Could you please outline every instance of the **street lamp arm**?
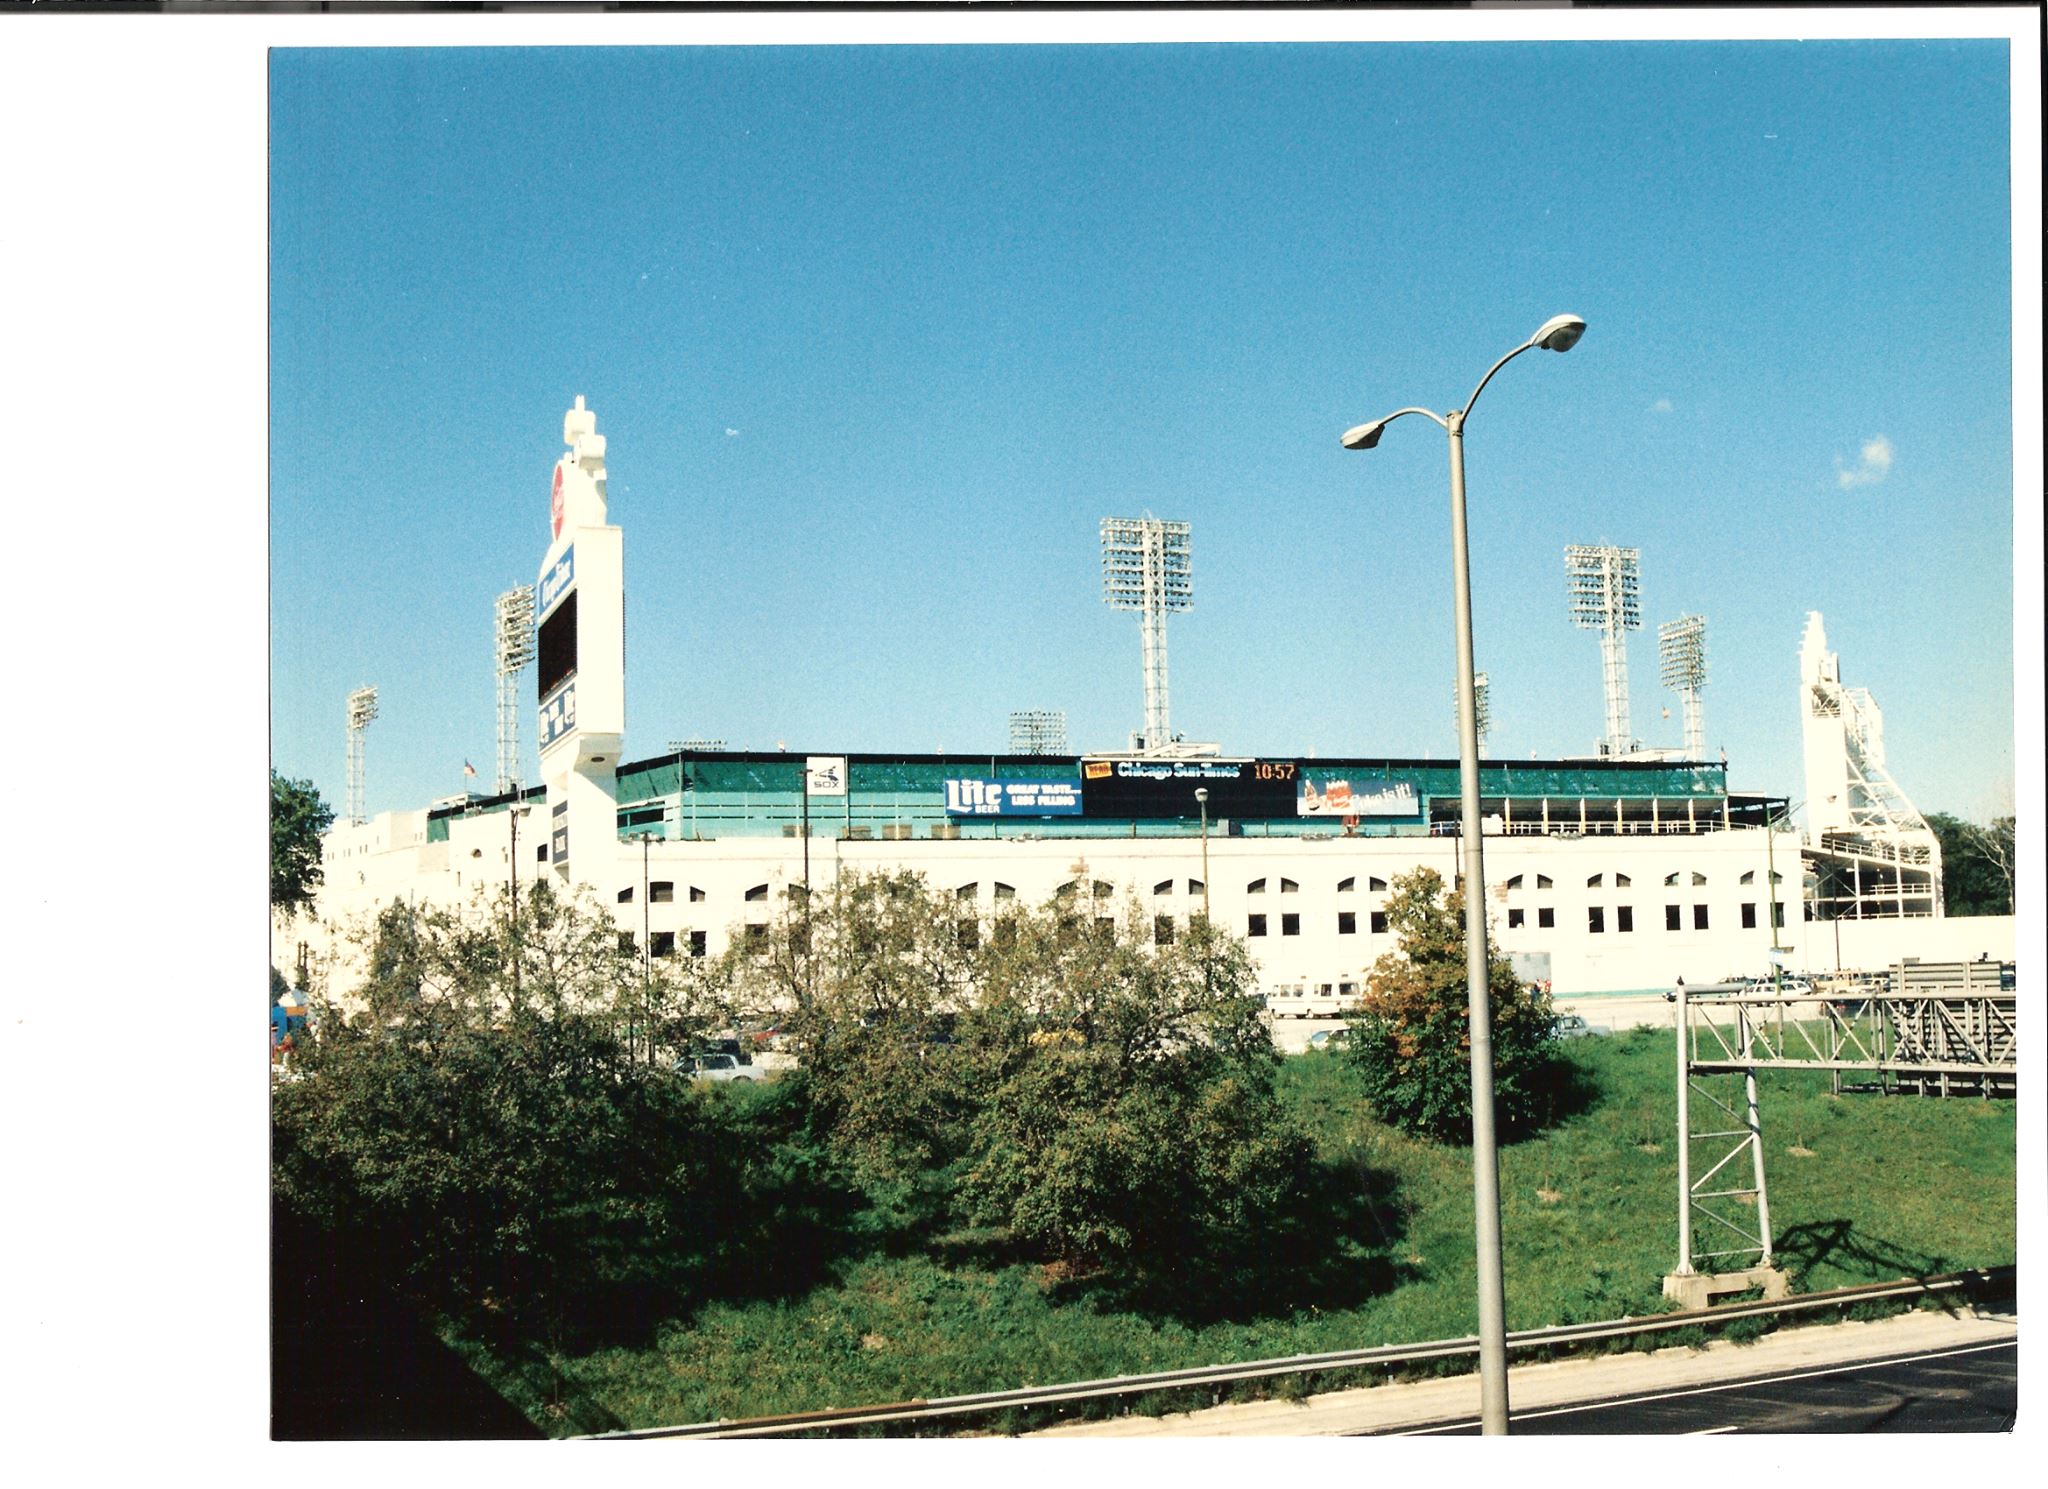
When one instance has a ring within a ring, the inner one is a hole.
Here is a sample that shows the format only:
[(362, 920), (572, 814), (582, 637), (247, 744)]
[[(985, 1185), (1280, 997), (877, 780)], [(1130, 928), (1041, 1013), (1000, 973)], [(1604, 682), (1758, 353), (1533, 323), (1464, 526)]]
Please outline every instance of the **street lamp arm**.
[(1460, 418), (1467, 417), (1484, 388), (1494, 375), (1508, 362), (1520, 354), (1533, 348), (1537, 342), (1531, 340), (1512, 350), (1496, 362), (1480, 381), (1460, 412)]
[(1370, 449), (1376, 446), (1386, 426), (1394, 420), (1405, 415), (1414, 414), (1425, 416), (1444, 428), (1450, 428), (1445, 417), (1425, 408), (1410, 407), (1398, 410), (1377, 420), (1347, 430), (1341, 438), (1341, 444), (1348, 449)]

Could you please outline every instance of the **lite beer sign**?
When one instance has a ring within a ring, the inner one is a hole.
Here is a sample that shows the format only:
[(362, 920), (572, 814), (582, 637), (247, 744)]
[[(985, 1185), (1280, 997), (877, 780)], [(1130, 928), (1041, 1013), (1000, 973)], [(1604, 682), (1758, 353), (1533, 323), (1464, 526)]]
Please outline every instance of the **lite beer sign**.
[(1081, 815), (1082, 802), (1079, 784), (1071, 781), (999, 780), (984, 778), (950, 778), (945, 780), (945, 809), (950, 816), (1030, 816)]

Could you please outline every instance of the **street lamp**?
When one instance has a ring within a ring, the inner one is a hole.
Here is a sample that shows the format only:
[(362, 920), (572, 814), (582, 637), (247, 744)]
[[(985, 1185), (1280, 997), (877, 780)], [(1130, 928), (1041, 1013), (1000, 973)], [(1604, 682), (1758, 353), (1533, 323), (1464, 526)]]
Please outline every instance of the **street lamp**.
[(657, 834), (647, 831), (636, 834), (643, 851), (641, 898), (643, 921), (641, 944), (643, 967), (643, 1032), (647, 1042), (647, 1057), (650, 1064), (653, 1060), (653, 1046), (651, 1022), (651, 946), (649, 864), (649, 845)]
[(520, 986), (520, 951), (518, 925), (519, 905), (519, 867), (517, 833), (519, 821), (530, 812), (531, 808), (516, 803), (508, 808), (510, 839), (508, 854), (508, 874), (510, 893), (510, 913), (509, 922), (514, 994), (516, 999)]
[(1445, 428), (1449, 443), (1461, 776), (1461, 815), (1472, 1094), (1474, 1181), (1483, 1434), (1500, 1435), (1509, 1430), (1498, 1162), (1494, 1115), (1494, 1084), (1481, 837), (1476, 692), (1473, 657), (1463, 447), (1463, 426), (1485, 385), (1510, 360), (1531, 348), (1567, 352), (1585, 332), (1583, 318), (1561, 314), (1545, 322), (1530, 339), (1498, 360), (1480, 381), (1463, 408), (1441, 415), (1421, 407), (1408, 407), (1346, 431), (1340, 439), (1346, 449), (1365, 450), (1376, 446), (1388, 423), (1407, 414), (1421, 414)]
[(1206, 787), (1197, 787), (1194, 793), (1201, 815), (1201, 833), (1203, 917), (1206, 924), (1210, 917), (1209, 869), (1207, 844), (1208, 832), (1208, 821), (1206, 805), (1209, 793)]

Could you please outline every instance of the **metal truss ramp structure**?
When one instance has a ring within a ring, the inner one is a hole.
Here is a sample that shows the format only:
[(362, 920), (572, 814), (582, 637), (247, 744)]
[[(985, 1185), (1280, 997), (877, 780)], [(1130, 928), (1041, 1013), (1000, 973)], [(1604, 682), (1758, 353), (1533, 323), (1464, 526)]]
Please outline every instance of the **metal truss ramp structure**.
[(1774, 1262), (1757, 1076), (1771, 1070), (1828, 1071), (1839, 1093), (1846, 1075), (1863, 1077), (1859, 1088), (1933, 1096), (2011, 1097), (2016, 1091), (2017, 1042), (2014, 964), (1902, 962), (1886, 973), (1797, 982), (1721, 985), (1675, 990), (1678, 1097), (1679, 1256), (1677, 1269), (1665, 1279), (1664, 1293), (1691, 1306), (1704, 1306), (1715, 1295), (1762, 1287), (1767, 1297), (1781, 1294), (1789, 1284)]

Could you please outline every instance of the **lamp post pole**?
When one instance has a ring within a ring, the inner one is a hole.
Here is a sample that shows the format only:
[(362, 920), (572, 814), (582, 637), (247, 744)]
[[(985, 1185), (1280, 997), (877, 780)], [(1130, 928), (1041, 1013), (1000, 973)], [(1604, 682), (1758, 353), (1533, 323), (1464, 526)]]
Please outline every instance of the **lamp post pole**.
[(1562, 352), (1576, 343), (1586, 328), (1582, 318), (1553, 316), (1531, 338), (1492, 365), (1463, 407), (1443, 416), (1419, 407), (1406, 408), (1345, 433), (1341, 442), (1348, 449), (1373, 449), (1388, 423), (1406, 414), (1422, 414), (1446, 429), (1449, 449), (1460, 747), (1461, 827), (1470, 1060), (1482, 1434), (1504, 1435), (1509, 1426), (1498, 1163), (1483, 869), (1476, 694), (1469, 574), (1463, 441), (1463, 426), (1485, 385), (1510, 360), (1533, 347)]
[(518, 938), (518, 919), (519, 907), (517, 823), (527, 810), (515, 802), (508, 810), (510, 838), (508, 873), (510, 888), (511, 912), (509, 930), (510, 934), (514, 997), (516, 1001), (520, 988), (520, 961)]
[(1193, 792), (1201, 814), (1201, 845), (1203, 916), (1205, 924), (1210, 920), (1210, 904), (1208, 848), (1208, 821), (1207, 808), (1208, 790), (1203, 787), (1199, 787)]

